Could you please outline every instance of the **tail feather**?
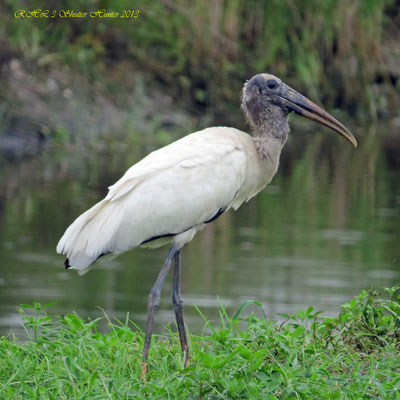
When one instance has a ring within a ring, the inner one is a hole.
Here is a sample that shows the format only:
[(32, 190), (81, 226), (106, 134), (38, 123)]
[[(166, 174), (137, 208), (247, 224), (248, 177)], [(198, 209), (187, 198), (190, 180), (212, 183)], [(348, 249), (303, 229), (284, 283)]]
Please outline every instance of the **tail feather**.
[(64, 264), (67, 269), (77, 269), (79, 273), (85, 273), (91, 268), (89, 268), (97, 259), (103, 255), (113, 252), (111, 240), (113, 234), (112, 229), (104, 229), (109, 227), (107, 221), (113, 213), (115, 206), (110, 210), (109, 202), (103, 200), (81, 215), (69, 226), (57, 245), (57, 252), (60, 254), (66, 254), (67, 256)]

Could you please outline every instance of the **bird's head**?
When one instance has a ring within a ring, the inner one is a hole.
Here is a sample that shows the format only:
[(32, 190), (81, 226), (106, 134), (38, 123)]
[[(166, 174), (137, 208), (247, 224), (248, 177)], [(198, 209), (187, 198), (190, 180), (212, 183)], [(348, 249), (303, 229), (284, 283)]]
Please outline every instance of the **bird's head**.
[(284, 83), (278, 78), (269, 74), (263, 73), (255, 76), (245, 83), (242, 94), (242, 108), (249, 123), (255, 131), (265, 131), (283, 141), (285, 141), (288, 133), (288, 124), (287, 117), (289, 113), (293, 112), (324, 125), (340, 134), (357, 147), (356, 140), (349, 130), (338, 121), (314, 103)]

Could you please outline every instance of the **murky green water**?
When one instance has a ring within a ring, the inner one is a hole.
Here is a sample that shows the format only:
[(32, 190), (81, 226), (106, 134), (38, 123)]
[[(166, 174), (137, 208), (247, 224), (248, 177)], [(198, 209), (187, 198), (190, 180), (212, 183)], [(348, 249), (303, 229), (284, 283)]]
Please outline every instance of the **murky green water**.
[[(205, 324), (193, 306), (197, 305), (210, 319), (217, 320), (219, 304), (225, 305), (232, 314), (244, 300), (253, 299), (262, 302), (267, 315), (276, 319), (279, 312), (291, 313), (310, 304), (328, 314), (337, 314), (340, 304), (352, 298), (362, 290), (393, 285), (400, 282), (400, 154), (399, 141), (388, 126), (355, 129), (360, 147), (355, 151), (347, 142), (310, 123), (313, 133), (293, 135), (283, 152), (280, 170), (270, 186), (238, 211), (227, 213), (211, 224), (184, 248), (182, 281), (186, 321), (191, 331), (200, 332)], [(55, 247), (60, 236), (77, 215), (102, 198), (107, 189), (130, 165), (148, 152), (151, 148), (131, 148), (110, 157), (71, 151), (66, 154), (46, 154), (40, 159), (0, 165), (0, 334), (7, 334), (12, 330), (22, 336), (17, 306), (22, 303), (58, 301), (57, 305), (48, 310), (50, 314), (74, 312), (93, 318), (102, 314), (101, 308), (111, 317), (123, 318), (129, 310), (133, 321), (143, 328), (146, 316), (147, 296), (168, 251), (167, 247), (156, 250), (136, 249), (98, 267), (83, 277), (63, 269), (63, 258), (55, 253)], [(164, 286), (162, 302), (156, 318), (158, 331), (173, 318), (170, 296), (171, 275)]]

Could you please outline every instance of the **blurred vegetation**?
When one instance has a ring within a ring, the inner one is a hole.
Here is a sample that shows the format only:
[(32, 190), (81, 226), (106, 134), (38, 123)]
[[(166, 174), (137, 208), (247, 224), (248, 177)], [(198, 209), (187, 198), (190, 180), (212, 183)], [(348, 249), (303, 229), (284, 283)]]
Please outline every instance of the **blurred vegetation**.
[[(25, 59), (31, 71), (66, 65), (91, 79), (106, 75), (110, 68), (128, 62), (130, 67), (122, 73), (114, 73), (102, 82), (116, 92), (139, 71), (143, 72), (151, 82), (166, 85), (169, 94), (203, 113), (205, 109), (225, 122), (229, 117), (224, 116), (233, 106), (237, 109), (240, 90), (244, 80), (261, 71), (267, 71), (282, 77), (288, 82), (317, 101), (331, 107), (337, 106), (368, 118), (375, 118), (379, 109), (390, 115), (398, 104), (399, 69), (393, 66), (393, 57), (399, 54), (399, 36), (400, 5), (398, 0), (275, 0), (265, 1), (255, 0), (213, 1), (163, 0), (141, 2), (124, 0), (58, 1), (56, 10), (92, 11), (100, 9), (119, 12), (125, 9), (140, 10), (139, 17), (126, 19), (114, 18), (13, 18), (14, 12), (19, 9), (31, 10), (43, 8), (43, 2), (36, 0), (28, 2), (7, 0), (0, 7), (0, 35), (3, 39), (3, 52)], [(384, 46), (390, 46), (389, 59), (384, 51)]]

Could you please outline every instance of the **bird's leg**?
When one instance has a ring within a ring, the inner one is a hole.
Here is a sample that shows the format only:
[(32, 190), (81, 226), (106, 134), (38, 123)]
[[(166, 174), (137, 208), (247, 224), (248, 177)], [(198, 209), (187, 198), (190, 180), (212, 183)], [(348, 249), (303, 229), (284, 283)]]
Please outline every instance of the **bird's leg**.
[(174, 273), (173, 284), (172, 299), (178, 328), (182, 350), (185, 355), (185, 361), (184, 365), (186, 366), (189, 360), (189, 353), (186, 334), (184, 323), (183, 314), (183, 301), (181, 297), (180, 288), (180, 249), (175, 254), (174, 258), (175, 262), (174, 267)]
[(162, 287), (165, 279), (170, 267), (172, 260), (177, 252), (178, 251), (173, 244), (163, 265), (156, 281), (149, 294), (148, 307), (148, 313), (146, 333), (144, 345), (143, 349), (142, 376), (145, 377), (147, 370), (147, 362), (148, 356), (151, 340), (155, 312), (159, 305), (160, 301), (160, 296)]

